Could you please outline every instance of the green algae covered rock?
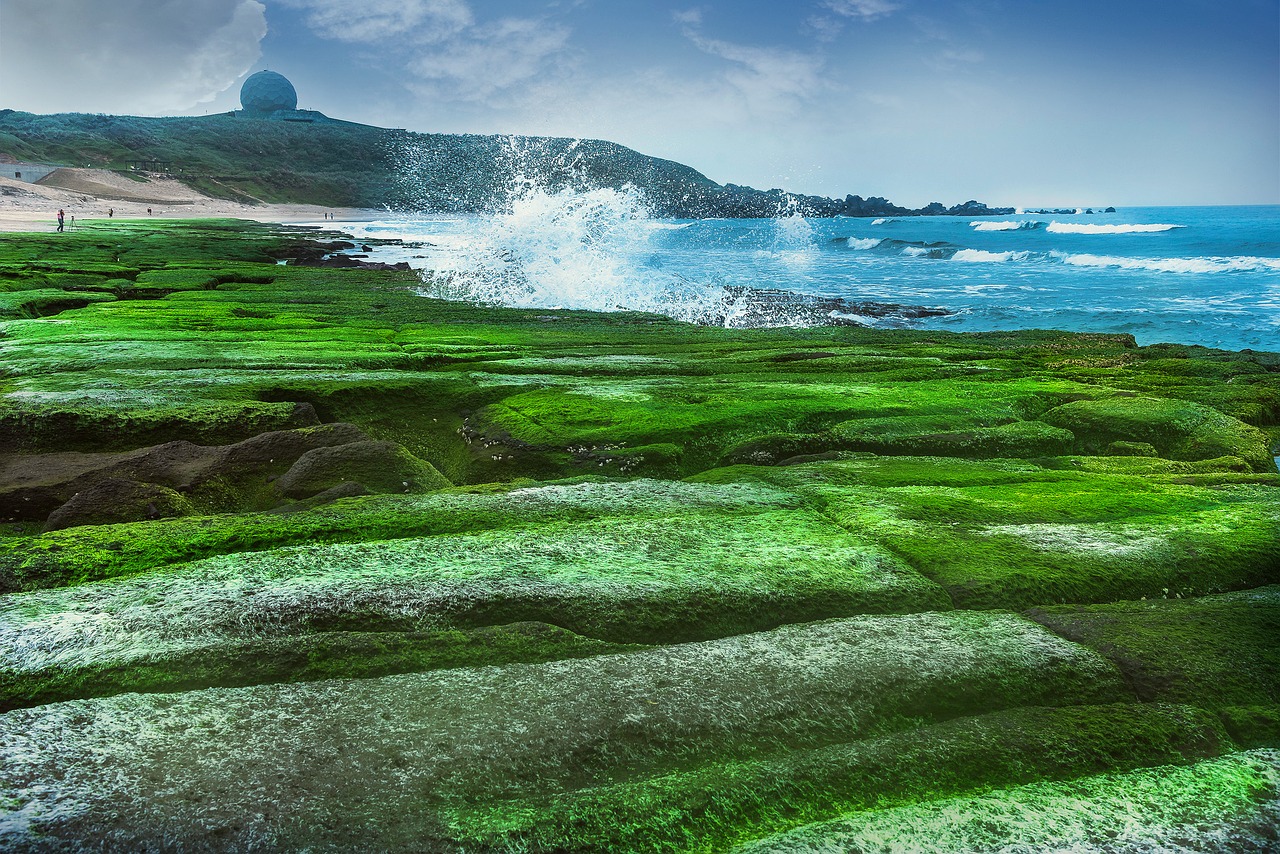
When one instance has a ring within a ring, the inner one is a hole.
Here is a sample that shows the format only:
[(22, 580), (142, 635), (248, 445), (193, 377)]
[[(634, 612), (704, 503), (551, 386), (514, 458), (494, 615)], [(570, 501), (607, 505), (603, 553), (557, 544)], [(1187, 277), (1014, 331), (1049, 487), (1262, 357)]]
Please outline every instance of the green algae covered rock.
[(1057, 633), (1093, 648), (1115, 661), (1139, 699), (1191, 702), (1206, 708), (1280, 706), (1280, 587), (1268, 586), (1245, 591), (1188, 599), (1163, 599), (1084, 606), (1062, 606), (1032, 609), (1028, 615)]
[(334, 506), (307, 506), (297, 501), (265, 512), (230, 514), (63, 530), (30, 537), (0, 538), (0, 588), (17, 590), (55, 587), (120, 576), (212, 556), (264, 550), (277, 546), (319, 542), (375, 541), (533, 526), (544, 523), (612, 519), (720, 515), (727, 530), (741, 516), (800, 507), (801, 501), (790, 493), (753, 483), (712, 485), (650, 480), (603, 482), (587, 481), (548, 485), (499, 486), (416, 495), (387, 495), (349, 498)]
[(110, 477), (101, 481), (74, 496), (50, 515), (44, 526), (46, 532), (79, 525), (96, 525), (193, 515), (195, 511), (188, 500), (176, 491), (156, 484), (142, 483)]
[(374, 492), (422, 492), (447, 487), (451, 485), (431, 464), (419, 459), (394, 442), (360, 441), (335, 446), (315, 448), (304, 453), (275, 484), (282, 494), (295, 499), (307, 498), (346, 482), (357, 483)]
[[(657, 779), (719, 761), (783, 761), (796, 750), (818, 749), (953, 718), (975, 709), (1043, 703), (1089, 703), (1123, 696), (1116, 671), (1095, 654), (1058, 638), (1014, 614), (953, 613), (840, 620), (709, 642), (551, 663), (457, 669), (414, 675), (72, 701), (0, 714), (0, 793), (33, 820), (29, 830), (54, 838), (94, 837), (128, 847), (191, 834), (197, 824), (238, 848), (253, 842), (296, 848), (325, 841), (349, 846), (359, 833), (373, 847), (404, 845), (416, 834), (428, 840), (448, 832), (442, 811), (484, 798), (530, 798), (530, 804), (623, 780)], [(1106, 732), (1111, 751), (1139, 764), (1216, 752), (1219, 735), (1192, 711), (1124, 709), (1099, 714), (1093, 734)], [(1073, 734), (1086, 744), (1092, 706), (1084, 705), (1067, 727), (1030, 723), (1044, 739)], [(1001, 728), (999, 724), (958, 740), (977, 752)], [(157, 800), (144, 793), (156, 778), (170, 795)], [(1085, 750), (1085, 768), (1102, 757)], [(42, 786), (26, 789), (22, 781), (37, 778)], [(273, 803), (273, 810), (252, 810), (256, 803)], [(880, 750), (884, 762), (897, 751)]]
[(685, 512), (679, 519), (617, 516), (572, 523), (549, 523), (534, 528), (341, 545), (313, 545), (220, 557), (131, 578), (9, 596), (0, 606), (0, 666), (13, 673), (139, 663), (205, 650), (213, 656), (251, 640), (296, 637), (301, 645), (315, 632), (431, 632), (535, 621), (558, 625), (585, 636), (615, 643), (656, 643), (723, 636), (792, 622), (871, 612), (916, 612), (949, 607), (941, 590), (886, 553), (813, 516), (764, 511), (745, 514)]
[(1264, 852), (1275, 848), (1280, 820), (1280, 752), (1260, 750), (1203, 762), (1187, 767), (1170, 766), (1089, 777), (1077, 781), (1034, 784), (965, 797), (853, 814), (835, 821), (808, 826), (733, 850), (738, 854), (772, 854), (816, 850), (866, 854), (883, 851), (910, 851), (922, 854), (966, 854), (1012, 850), (1140, 853), (1158, 850), (1190, 850)]
[(1206, 406), (1190, 402), (1144, 397), (1115, 397), (1068, 403), (1044, 413), (1040, 418), (1050, 424), (1072, 431), (1078, 440), (1078, 450), (1083, 453), (1097, 453), (1118, 442), (1150, 443), (1163, 456), (1177, 460), (1201, 460), (1230, 456), (1242, 458), (1256, 471), (1275, 471), (1275, 465), (1266, 437), (1260, 430)]
[(0, 849), (146, 849), (643, 852), (757, 850), (1141, 850), (1145, 840), (1210, 850), (1265, 850), (1276, 843), (1275, 748), (1280, 747), (1275, 591), (1280, 581), (1280, 477), (1269, 454), (1280, 433), (1280, 355), (1136, 343), (1128, 336), (1032, 331), (967, 334), (854, 328), (716, 329), (641, 314), (505, 309), (426, 299), (412, 271), (278, 265), (276, 259), (320, 257), (334, 236), (238, 222), (152, 222), (5, 239), (0, 256)]
[(967, 461), (939, 458), (863, 457), (779, 467), (735, 467), (703, 473), (698, 482), (757, 479), (819, 503), (829, 518), (893, 551), (914, 569), (944, 587), (958, 607), (1023, 609), (1039, 604), (1107, 602), (1115, 600), (1199, 595), (1280, 582), (1280, 500), (1274, 475), (1248, 475), (1242, 484), (1218, 462), (1206, 467), (1203, 481), (1188, 477), (1194, 464), (1127, 458), (1040, 460), (1041, 464), (1015, 460)]
[(136, 407), (105, 406), (101, 401), (79, 400), (69, 403), (49, 402), (38, 396), (0, 402), (0, 437), (6, 448), (29, 452), (72, 450), (90, 452), (131, 449), (180, 440), (211, 444), (221, 444), (247, 439), (267, 431), (314, 425), (317, 421), (314, 409), (291, 402), (227, 401), (208, 401), (193, 405), (173, 401), (159, 407), (141, 400)]
[(114, 301), (116, 297), (112, 294), (93, 291), (73, 291), (51, 288), (41, 288), (32, 290), (0, 292), (0, 318), (9, 317), (42, 317), (51, 316), (70, 309), (82, 308), (93, 303)]

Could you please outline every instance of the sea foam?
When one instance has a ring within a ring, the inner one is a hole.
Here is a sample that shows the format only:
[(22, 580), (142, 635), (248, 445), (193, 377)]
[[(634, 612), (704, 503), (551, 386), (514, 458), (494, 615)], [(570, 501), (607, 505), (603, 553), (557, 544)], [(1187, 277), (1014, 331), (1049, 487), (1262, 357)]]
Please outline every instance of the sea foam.
[(983, 250), (969, 249), (962, 249), (955, 252), (951, 260), (974, 263), (1001, 263), (1011, 261), (1024, 261), (1031, 257), (1032, 253), (1021, 251), (991, 252)]
[(1153, 233), (1164, 232), (1185, 227), (1177, 224), (1106, 224), (1084, 223), (1065, 223), (1054, 221), (1048, 224), (1047, 231), (1051, 233), (1070, 234), (1108, 234)]
[(864, 238), (848, 237), (845, 241), (850, 248), (858, 250), (868, 250), (876, 248), (885, 241), (881, 238)]
[(1083, 267), (1102, 267), (1172, 273), (1190, 273), (1194, 274), (1280, 271), (1280, 259), (1247, 256), (1180, 258), (1141, 258), (1088, 254), (1072, 254), (1053, 252), (1050, 257), (1067, 265)]
[[(508, 212), (460, 221), (467, 229), (447, 246), (432, 254), (430, 267), (422, 271), (420, 294), (432, 297), (523, 308), (650, 312), (689, 322), (732, 327), (814, 326), (849, 320), (829, 313), (816, 298), (781, 289), (762, 289), (729, 281), (713, 270), (691, 276), (681, 269), (668, 269), (658, 236), (689, 228), (693, 223), (668, 224), (652, 219), (642, 193), (633, 189), (543, 189), (533, 182), (517, 183)], [(812, 223), (794, 213), (779, 213), (766, 233), (772, 239), (752, 254), (761, 264), (793, 270), (811, 265), (819, 259)]]
[(988, 232), (1002, 231), (1033, 230), (1045, 226), (1043, 222), (1031, 220), (1025, 221), (974, 221), (969, 224), (975, 231)]

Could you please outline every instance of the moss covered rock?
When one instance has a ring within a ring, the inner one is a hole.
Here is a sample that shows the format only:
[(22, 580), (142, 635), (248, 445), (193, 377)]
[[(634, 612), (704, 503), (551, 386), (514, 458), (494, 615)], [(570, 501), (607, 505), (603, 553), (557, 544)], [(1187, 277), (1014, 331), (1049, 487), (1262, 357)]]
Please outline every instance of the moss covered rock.
[[(1128, 846), (1120, 816), (1156, 840), (1249, 840), (1274, 785), (1255, 755), (1236, 765), (1203, 761), (1238, 748), (1278, 743), (1272, 585), (1280, 584), (1280, 477), (1268, 454), (1280, 434), (1280, 355), (1134, 343), (1130, 336), (1036, 331), (960, 333), (854, 328), (723, 329), (691, 326), (651, 315), (510, 309), (424, 299), (414, 272), (276, 265), (275, 258), (319, 258), (335, 235), (238, 222), (89, 224), (73, 233), (5, 238), (0, 258), (0, 709), (0, 847), (346, 849), (477, 851), (723, 851), (744, 844), (851, 847), (866, 839), (954, 848)], [(65, 506), (93, 524), (40, 532), (46, 517)], [(143, 515), (103, 516), (150, 488)]]
[(1147, 397), (1129, 396), (1077, 401), (1047, 411), (1041, 417), (1045, 422), (1072, 431), (1078, 440), (1077, 450), (1083, 453), (1097, 453), (1117, 442), (1134, 442), (1150, 444), (1163, 456), (1177, 460), (1200, 460), (1231, 456), (1242, 458), (1256, 471), (1275, 471), (1275, 465), (1266, 436), (1258, 429), (1204, 405), (1190, 402)]
[(373, 492), (418, 493), (446, 487), (451, 485), (432, 465), (419, 459), (397, 444), (383, 441), (358, 441), (331, 447), (316, 448), (305, 452), (275, 483), (282, 494), (295, 499), (306, 498), (346, 482), (358, 483)]
[(1280, 706), (1280, 587), (1270, 586), (1246, 591), (1188, 599), (1172, 598), (1082, 606), (1067, 606), (1033, 609), (1027, 615), (1063, 636), (1092, 647), (1116, 662), (1140, 699), (1190, 702), (1207, 708)]
[(44, 526), (45, 532), (81, 525), (100, 525), (193, 515), (195, 510), (187, 499), (175, 491), (160, 485), (108, 477), (78, 493), (49, 516)]

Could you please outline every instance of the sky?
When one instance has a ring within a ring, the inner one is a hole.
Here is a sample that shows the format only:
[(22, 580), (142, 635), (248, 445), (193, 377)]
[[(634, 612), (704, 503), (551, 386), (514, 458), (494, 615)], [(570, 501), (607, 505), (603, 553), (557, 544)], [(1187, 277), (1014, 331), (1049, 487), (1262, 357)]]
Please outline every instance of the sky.
[(267, 67), (293, 81), (302, 107), (351, 121), (427, 132), (519, 134), (601, 138), (692, 166), (716, 181), (830, 196), (877, 195), (908, 206), (975, 199), (999, 206), (1280, 204), (1280, 0), (675, 0), (0, 0), (0, 107), (40, 113), (71, 112), (146, 115), (195, 115), (237, 108), (244, 77)]

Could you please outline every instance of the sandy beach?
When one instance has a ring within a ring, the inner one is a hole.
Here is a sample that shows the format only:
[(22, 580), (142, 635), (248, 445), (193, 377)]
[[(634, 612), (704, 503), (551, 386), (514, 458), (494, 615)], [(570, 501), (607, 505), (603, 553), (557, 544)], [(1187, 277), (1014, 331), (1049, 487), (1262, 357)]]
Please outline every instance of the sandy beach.
[(368, 221), (384, 217), (386, 211), (354, 208), (332, 208), (315, 205), (265, 204), (250, 205), (208, 197), (175, 180), (160, 178), (138, 180), (106, 170), (80, 169), (60, 169), (38, 184), (0, 177), (0, 233), (56, 231), (58, 209), (64, 210), (68, 229), (81, 222), (108, 218), (111, 211), (115, 219), (139, 219), (234, 218), (283, 223), (324, 222), (326, 213), (335, 221)]

